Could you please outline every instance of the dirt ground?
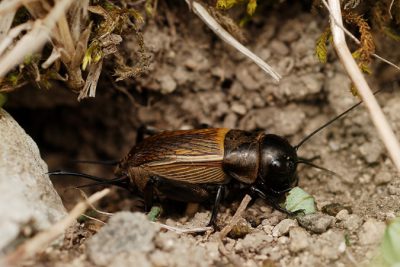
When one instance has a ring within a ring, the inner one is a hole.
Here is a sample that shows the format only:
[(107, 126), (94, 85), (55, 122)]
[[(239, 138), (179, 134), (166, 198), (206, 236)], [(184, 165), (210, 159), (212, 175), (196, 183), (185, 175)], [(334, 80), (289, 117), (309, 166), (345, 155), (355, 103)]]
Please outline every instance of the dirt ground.
[[(193, 14), (187, 15), (185, 5), (167, 6), (163, 1), (160, 5), (160, 15), (145, 26), (144, 34), (152, 59), (149, 73), (135, 81), (113, 83), (112, 72), (103, 72), (96, 97), (78, 103), (75, 95), (61, 88), (45, 91), (29, 87), (10, 96), (7, 109), (38, 144), (50, 170), (63, 169), (86, 172), (103, 177), (112, 177), (112, 167), (75, 164), (73, 159), (120, 159), (127, 153), (135, 142), (136, 128), (143, 124), (162, 129), (179, 129), (196, 128), (203, 124), (219, 127), (237, 128), (246, 130), (263, 129), (285, 137), (295, 145), (306, 135), (357, 101), (349, 91), (350, 83), (332, 50), (327, 64), (319, 63), (314, 54), (316, 40), (328, 24), (326, 17), (312, 14), (299, 5), (287, 4), (276, 10), (265, 10), (265, 16), (256, 16), (245, 30), (248, 37), (247, 46), (274, 67), (284, 77), (278, 85), (255, 65), (220, 40)], [(273, 210), (259, 199), (246, 210), (248, 233), (240, 237), (228, 238), (227, 247), (241, 258), (246, 266), (341, 266), (368, 265), (380, 241), (373, 233), (381, 231), (384, 222), (396, 216), (400, 209), (400, 180), (372, 124), (364, 107), (360, 107), (345, 118), (328, 127), (300, 148), (298, 155), (309, 158), (320, 156), (316, 163), (340, 174), (334, 176), (306, 166), (299, 166), (300, 187), (314, 196), (319, 210), (329, 204), (337, 203), (346, 208), (331, 214), (327, 228), (317, 233), (310, 228), (299, 227), (297, 221), (292, 219), (284, 220), (286, 215)], [(94, 266), (95, 262), (88, 256), (86, 240), (98, 231), (102, 225), (89, 220), (83, 220), (67, 234), (63, 247), (45, 252), (31, 264), (35, 266)], [(377, 96), (396, 132), (400, 137), (400, 98), (398, 73), (378, 62), (373, 62), (373, 74), (368, 78), (374, 89), (383, 88), (388, 89)], [(172, 233), (159, 233), (159, 239), (165, 240), (177, 238), (192, 247), (191, 253), (181, 255), (158, 244), (157, 248), (172, 257), (180, 257), (182, 262), (192, 256), (192, 266), (230, 266), (229, 260), (217, 253), (209, 254), (206, 249), (207, 260), (197, 256), (196, 249), (215, 247), (215, 234), (179, 235)], [(109, 212), (138, 210), (138, 201), (123, 190), (116, 190), (100, 204), (100, 209)], [(170, 225), (205, 226), (209, 215), (209, 206), (205, 205), (192, 219), (178, 211), (164, 214), (160, 220)], [(69, 187), (86, 182), (73, 178), (54, 178), (54, 182), (67, 208), (71, 208), (79, 199), (79, 193)], [(391, 43), (381, 35), (377, 52), (398, 63), (400, 57), (390, 47)], [(221, 228), (238, 207), (236, 203), (224, 203), (218, 224)], [(136, 54), (129, 52), (136, 40), (124, 41), (123, 48), (133, 63)], [(153, 266), (163, 266), (153, 258), (151, 262)], [(171, 261), (166, 266), (185, 266)]]

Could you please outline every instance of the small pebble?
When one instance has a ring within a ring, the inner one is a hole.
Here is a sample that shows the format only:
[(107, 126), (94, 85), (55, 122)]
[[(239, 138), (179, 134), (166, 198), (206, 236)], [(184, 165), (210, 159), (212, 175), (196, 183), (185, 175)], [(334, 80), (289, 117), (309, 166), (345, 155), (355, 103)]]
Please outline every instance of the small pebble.
[(340, 221), (342, 221), (346, 219), (349, 215), (349, 214), (348, 210), (344, 209), (340, 211), (339, 211), (336, 216), (336, 219)]
[(309, 236), (308, 234), (303, 228), (299, 227), (291, 227), (289, 233), (290, 240), (289, 249), (290, 251), (295, 253), (305, 249), (309, 246)]
[(361, 230), (359, 233), (359, 241), (361, 245), (372, 245), (376, 244), (380, 242), (383, 236), (386, 227), (385, 223), (371, 218), (372, 219), (367, 219), (365, 223), (362, 225)]
[(259, 88), (259, 84), (254, 78), (249, 71), (248, 68), (238, 68), (236, 72), (236, 76), (238, 80), (242, 84), (245, 89), (251, 90), (255, 90)]
[(253, 231), (251, 235), (246, 235), (246, 236), (243, 240), (239, 241), (235, 248), (237, 249), (238, 244), (239, 245), (240, 243), (242, 247), (247, 249), (254, 250), (254, 251), (260, 248), (264, 245), (266, 245), (263, 243), (269, 243), (273, 241), (273, 240), (272, 236), (266, 235), (264, 231)]
[(361, 154), (367, 163), (370, 164), (378, 162), (379, 159), (383, 151), (383, 149), (382, 145), (378, 142), (367, 142), (363, 144), (359, 147), (359, 149)]
[(281, 56), (285, 56), (289, 54), (289, 48), (285, 45), (286, 44), (277, 40), (272, 40), (269, 46), (273, 53)]
[(289, 232), (290, 228), (293, 227), (298, 226), (298, 224), (296, 220), (290, 219), (285, 219), (276, 225), (272, 231), (272, 236), (277, 237), (279, 237), (285, 235)]
[(121, 253), (132, 253), (136, 252), (141, 253), (145, 253), (154, 249), (154, 244), (153, 239), (158, 231), (158, 227), (155, 225), (150, 223), (147, 218), (143, 213), (119, 212), (114, 214), (106, 225), (95, 235), (88, 240), (87, 245), (87, 253), (90, 260), (98, 265), (106, 265), (110, 264), (116, 256)]
[(390, 172), (386, 170), (382, 170), (382, 169), (375, 175), (374, 180), (375, 184), (377, 185), (381, 185), (386, 184), (390, 182), (391, 182), (394, 177), (393, 173)]
[(339, 258), (340, 254), (344, 253), (345, 245), (344, 234), (341, 232), (337, 232), (332, 230), (328, 230), (328, 231), (320, 235), (312, 245), (313, 247), (311, 250), (314, 254), (323, 258), (331, 260), (335, 260)]
[(310, 214), (303, 216), (297, 218), (298, 223), (305, 228), (310, 231), (319, 234), (326, 232), (333, 222), (334, 222), (335, 218), (331, 216), (320, 213), (313, 213), (315, 214)]
[(175, 80), (173, 79), (171, 75), (164, 75), (156, 79), (160, 82), (161, 92), (163, 94), (168, 94), (173, 92), (177, 88), (177, 84)]
[(242, 115), (246, 114), (247, 110), (245, 106), (241, 104), (237, 103), (233, 103), (231, 107), (231, 110), (236, 113), (240, 115)]
[(361, 217), (355, 214), (351, 214), (344, 220), (343, 220), (342, 224), (344, 228), (348, 229), (350, 231), (354, 231), (360, 227), (362, 223), (362, 219)]
[(265, 233), (269, 235), (272, 235), (272, 232), (274, 227), (271, 225), (263, 225), (262, 228)]

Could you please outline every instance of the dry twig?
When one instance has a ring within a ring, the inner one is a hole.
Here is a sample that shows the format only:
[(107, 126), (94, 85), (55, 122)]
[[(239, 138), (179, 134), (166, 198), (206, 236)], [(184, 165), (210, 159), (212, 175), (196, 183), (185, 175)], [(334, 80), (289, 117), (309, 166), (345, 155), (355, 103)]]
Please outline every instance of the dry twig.
[(0, 46), (0, 55), (2, 55), (5, 50), (10, 47), (10, 46), (16, 37), (17, 38), (20, 33), (24, 31), (29, 30), (32, 28), (32, 22), (28, 22), (21, 24), (13, 28), (9, 31), (7, 36), (6, 36), (2, 39), (0, 38), (1, 39)]
[(66, 229), (75, 222), (78, 217), (93, 203), (96, 202), (105, 196), (110, 192), (110, 189), (104, 189), (104, 190), (97, 192), (91, 196), (85, 201), (79, 203), (72, 209), (68, 215), (60, 221), (55, 224), (45, 231), (38, 234), (18, 247), (17, 249), (8, 255), (5, 259), (0, 261), (0, 266), (16, 266), (24, 260), (35, 255), (38, 252), (44, 249), (56, 239), (63, 234)]
[(369, 86), (353, 58), (349, 49), (347, 46), (343, 29), (340, 1), (338, 0), (328, 0), (330, 10), (329, 10), (331, 18), (331, 28), (333, 36), (333, 42), (338, 55), (348, 74), (355, 86), (369, 111), (372, 121), (377, 129), (381, 139), (385, 145), (398, 171), (400, 171), (400, 146), (398, 141), (386, 119)]
[(27, 55), (30, 55), (37, 51), (49, 40), (52, 29), (54, 28), (58, 20), (66, 11), (72, 2), (74, 0), (61, 0), (56, 2), (55, 6), (53, 8), (45, 18), (44, 20), (36, 20), (31, 31), (23, 36), (19, 42), (6, 54), (0, 58), (0, 78), (6, 75), (9, 70), (10, 70), (22, 62)]
[(264, 71), (270, 75), (275, 81), (279, 82), (282, 76), (278, 73), (269, 65), (259, 57), (252, 52), (244, 46), (239, 42), (220, 25), (208, 12), (202, 5), (195, 1), (191, 0), (185, 0), (189, 6), (200, 19), (219, 37), (226, 42), (250, 59), (256, 64)]
[(243, 265), (240, 259), (235, 255), (231, 253), (226, 249), (224, 245), (223, 240), (238, 222), (251, 200), (250, 196), (246, 194), (242, 201), (241, 201), (240, 205), (229, 223), (221, 230), (218, 241), (219, 245), (218, 246), (220, 253), (227, 257), (231, 263), (235, 265), (236, 266), (243, 266)]
[(156, 222), (150, 222), (157, 225), (167, 230), (173, 231), (179, 234), (184, 234), (197, 233), (201, 233), (213, 230), (213, 228), (211, 227), (205, 227), (187, 228), (183, 228), (175, 227), (160, 223)]
[(79, 188), (75, 188), (79, 190), (81, 195), (86, 201), (90, 208), (96, 212), (103, 215), (108, 216), (110, 217), (114, 215), (113, 213), (109, 213), (109, 212), (102, 211), (96, 208), (93, 204), (93, 203), (90, 202), (88, 197), (85, 192), (81, 189)]
[[(0, 2), (0, 42), (2, 42), (4, 37), (6, 36), (11, 26), (14, 19), (14, 17), (16, 13), (16, 8), (14, 9), (10, 9), (9, 12), (7, 8), (15, 2), (14, 0), (4, 0)], [(8, 11), (7, 13), (2, 14), (1, 11), (4, 10)]]

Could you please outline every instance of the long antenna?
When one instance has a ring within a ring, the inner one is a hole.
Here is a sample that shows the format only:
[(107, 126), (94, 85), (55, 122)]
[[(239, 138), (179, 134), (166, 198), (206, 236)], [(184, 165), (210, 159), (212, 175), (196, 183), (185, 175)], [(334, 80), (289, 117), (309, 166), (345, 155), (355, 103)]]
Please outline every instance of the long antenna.
[(340, 175), (326, 168), (320, 166), (308, 161), (304, 161), (300, 160), (301, 161), (297, 161), (297, 163), (301, 163), (312, 167), (326, 172), (332, 175), (340, 176)]
[(105, 165), (116, 165), (121, 161), (119, 160), (72, 160), (71, 162), (79, 164), (88, 164)]
[(58, 170), (59, 171), (48, 172), (47, 174), (51, 176), (53, 175), (66, 176), (74, 176), (86, 178), (97, 182), (98, 183), (93, 183), (93, 185), (102, 185), (106, 184), (118, 186), (127, 189), (127, 188), (129, 184), (129, 178), (127, 177), (118, 177), (111, 179), (107, 179), (83, 173), (73, 172)]
[[(346, 110), (342, 113), (330, 120), (312, 132), (305, 137), (300, 143), (293, 147), (297, 150), (298, 150), (300, 146), (301, 146), (313, 136), (320, 131), (334, 122), (347, 114), (360, 105), (364, 101), (360, 101)], [(376, 91), (375, 90), (374, 95), (375, 95), (381, 91), (383, 89), (380, 89)]]

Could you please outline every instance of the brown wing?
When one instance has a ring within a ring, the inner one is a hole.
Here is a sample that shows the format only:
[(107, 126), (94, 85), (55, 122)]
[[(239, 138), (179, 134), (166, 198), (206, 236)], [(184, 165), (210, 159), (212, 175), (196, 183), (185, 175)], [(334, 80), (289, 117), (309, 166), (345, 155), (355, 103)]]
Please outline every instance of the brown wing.
[(224, 183), (227, 178), (222, 168), (222, 162), (224, 155), (224, 142), (225, 136), (229, 129), (219, 128), (221, 129), (212, 129), (190, 130), (164, 132), (153, 136), (146, 139), (132, 149), (127, 158), (130, 166), (140, 167), (150, 172), (168, 179), (191, 183)]

